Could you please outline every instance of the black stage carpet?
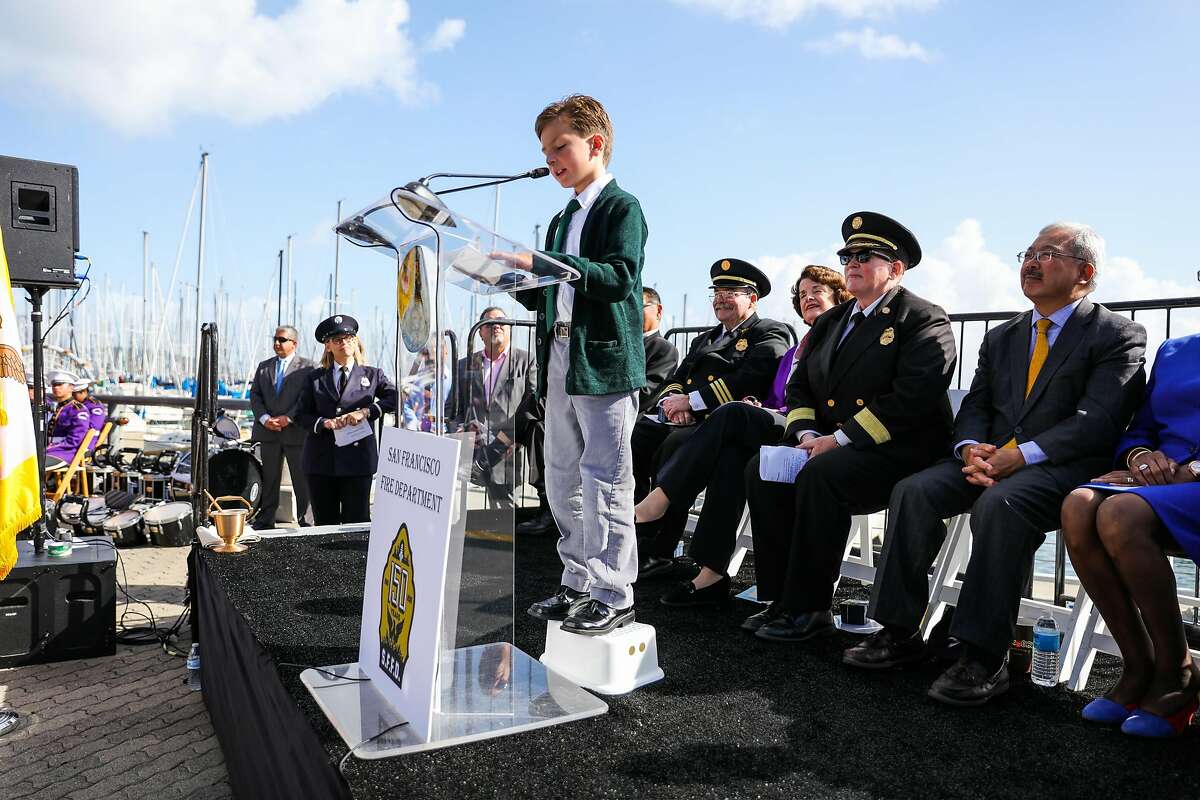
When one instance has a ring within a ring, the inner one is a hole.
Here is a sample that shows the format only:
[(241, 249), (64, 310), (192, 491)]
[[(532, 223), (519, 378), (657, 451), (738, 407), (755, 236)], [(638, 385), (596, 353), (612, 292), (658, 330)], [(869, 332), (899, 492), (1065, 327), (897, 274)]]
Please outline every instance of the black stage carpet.
[[(624, 697), (606, 698), (611, 711), (600, 717), (523, 734), (395, 759), (347, 762), (346, 775), (354, 798), (683, 798), (1088, 797), (1193, 797), (1200, 794), (1200, 737), (1195, 728), (1179, 741), (1143, 742), (1082, 724), (1077, 713), (1089, 697), (1060, 689), (1044, 691), (1023, 679), (1003, 698), (973, 711), (947, 708), (924, 696), (941, 667), (867, 675), (840, 665), (840, 651), (858, 638), (846, 634), (803, 645), (767, 644), (741, 632), (736, 625), (756, 608), (739, 600), (721, 612), (667, 609), (657, 602), (669, 583), (639, 586), (637, 618), (656, 627), (664, 680)], [(205, 553), (206, 562), (274, 661), (319, 665), (355, 661), (366, 552), (365, 535), (266, 540), (236, 559)], [(515, 605), (519, 610), (556, 588), (559, 565), (552, 538), (518, 540)], [(281, 681), (310, 722), (335, 767), (347, 750), (298, 679), (298, 668), (279, 667)], [(544, 643), (544, 626), (519, 612), (515, 628), (516, 646), (537, 657)], [(1115, 673), (1114, 660), (1099, 658), (1090, 690), (1102, 692)], [(737, 581), (739, 592), (754, 579), (750, 558)], [(850, 585), (840, 592), (862, 596), (863, 588)]]

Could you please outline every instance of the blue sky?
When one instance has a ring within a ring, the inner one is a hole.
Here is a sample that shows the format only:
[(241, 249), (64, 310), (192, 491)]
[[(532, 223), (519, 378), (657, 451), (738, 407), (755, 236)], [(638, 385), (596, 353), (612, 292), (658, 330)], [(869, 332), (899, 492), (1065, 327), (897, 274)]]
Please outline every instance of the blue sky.
[[(1196, 87), (1200, 73), (1193, 51), (1200, 7), (1188, 2), (972, 3), (950, 0), (557, 0), (542, 2), (386, 2), (215, 0), (210, 3), (104, 4), (48, 2), (35, 9), (6, 9), (0, 36), (0, 153), (76, 164), (80, 168), (82, 245), (97, 278), (140, 290), (141, 231), (148, 230), (161, 282), (168, 281), (203, 145), (212, 157), (211, 234), (206, 281), (266, 304), (277, 252), (291, 233), (306, 327), (316, 322), (332, 264), (335, 202), (355, 210), (407, 180), (435, 171), (517, 172), (541, 163), (531, 121), (546, 101), (579, 90), (605, 102), (616, 125), (613, 174), (642, 201), (650, 229), (644, 283), (659, 287), (673, 315), (689, 294), (689, 323), (701, 323), (708, 264), (727, 255), (755, 260), (782, 283), (806, 262), (830, 263), (844, 215), (863, 208), (889, 213), (914, 230), (929, 258), (905, 282), (953, 311), (1023, 307), (1012, 259), (1047, 221), (1070, 219), (1092, 223), (1108, 241), (1110, 261), (1101, 277), (1100, 299), (1198, 294), (1199, 255), (1186, 244), (1200, 214)], [(501, 195), (500, 231), (524, 241), (568, 199), (566, 193), (548, 179), (509, 186)], [(347, 310), (365, 317), (391, 294), (391, 276), (383, 259), (342, 247), (342, 293)], [(488, 190), (454, 199), (460, 211), (490, 224), (493, 195)], [(194, 244), (185, 245), (181, 279), (194, 279)], [(782, 291), (763, 305), (791, 321)]]

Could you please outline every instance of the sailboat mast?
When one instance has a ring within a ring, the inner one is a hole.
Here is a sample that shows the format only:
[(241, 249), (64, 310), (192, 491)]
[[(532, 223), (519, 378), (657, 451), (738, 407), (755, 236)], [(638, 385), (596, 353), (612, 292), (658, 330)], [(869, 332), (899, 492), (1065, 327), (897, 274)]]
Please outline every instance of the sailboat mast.
[(142, 231), (142, 302), (141, 319), (140, 352), (139, 380), (147, 382), (147, 354), (148, 322), (147, 318), (148, 306), (149, 246), (149, 232)]

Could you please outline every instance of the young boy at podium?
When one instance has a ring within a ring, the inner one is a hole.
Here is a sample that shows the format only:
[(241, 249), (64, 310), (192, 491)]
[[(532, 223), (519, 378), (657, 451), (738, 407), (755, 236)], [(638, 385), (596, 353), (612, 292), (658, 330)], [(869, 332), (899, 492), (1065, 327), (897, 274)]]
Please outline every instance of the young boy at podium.
[[(573, 197), (548, 225), (545, 253), (581, 273), (575, 281), (516, 292), (516, 300), (535, 313), (539, 392), (546, 397), (545, 451), (547, 495), (561, 538), (557, 547), (564, 567), (558, 592), (528, 608), (528, 614), (543, 620), (562, 620), (562, 629), (584, 635), (600, 635), (634, 621), (632, 584), (638, 571), (633, 509), (634, 485), (630, 441), (638, 410), (638, 391), (645, 383), (641, 273), (647, 229), (638, 199), (620, 188), (607, 169), (611, 155), (613, 132), (610, 117), (597, 99), (575, 94), (545, 107), (533, 125), (551, 174)], [(501, 256), (514, 267), (532, 271), (534, 256), (527, 253)]]

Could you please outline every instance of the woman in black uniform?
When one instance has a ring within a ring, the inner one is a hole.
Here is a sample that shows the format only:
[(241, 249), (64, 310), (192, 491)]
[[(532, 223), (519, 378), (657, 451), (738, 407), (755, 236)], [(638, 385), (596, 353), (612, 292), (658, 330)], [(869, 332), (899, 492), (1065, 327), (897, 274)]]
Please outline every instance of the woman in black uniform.
[(396, 413), (398, 398), (397, 389), (380, 368), (365, 365), (363, 349), (357, 336), (358, 322), (348, 315), (337, 315), (326, 319), (317, 326), (315, 336), (326, 348), (319, 367), (312, 369), (301, 397), (297, 423), (310, 431), (303, 450), (303, 466), (308, 482), (315, 525), (328, 525), (370, 521), (370, 491), (378, 460), (378, 450), (373, 423), (387, 412)]

